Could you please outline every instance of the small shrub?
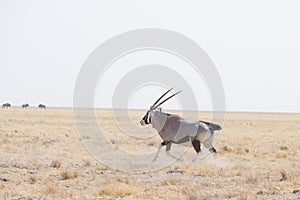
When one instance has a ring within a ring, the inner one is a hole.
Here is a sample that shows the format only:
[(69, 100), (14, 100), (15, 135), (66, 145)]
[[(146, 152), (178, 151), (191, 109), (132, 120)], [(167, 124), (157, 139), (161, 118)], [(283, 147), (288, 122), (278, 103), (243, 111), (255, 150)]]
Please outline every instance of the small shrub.
[(121, 183), (129, 184), (129, 182), (128, 178), (124, 177), (119, 177), (118, 176), (117, 181)]
[(31, 184), (37, 183), (36, 182), (36, 177), (34, 176), (30, 176), (28, 180)]
[(46, 185), (42, 192), (47, 195), (47, 194), (51, 194), (55, 193), (55, 189), (52, 185), (48, 184), (49, 185)]
[(110, 140), (112, 144), (116, 145), (118, 143), (117, 139), (113, 138)]
[(288, 147), (286, 146), (280, 146), (280, 150), (285, 151), (289, 150), (288, 149)]
[(61, 164), (59, 161), (55, 160), (53, 161), (52, 162), (50, 166), (54, 168), (58, 168), (56, 169), (60, 168)]
[(78, 177), (78, 173), (76, 172), (67, 171), (63, 171), (62, 173), (61, 171), (61, 176), (62, 180), (74, 179)]
[(281, 170), (280, 173), (282, 177), (280, 180), (280, 181), (284, 181), (288, 180), (288, 176), (285, 170)]
[(91, 166), (91, 162), (89, 160), (85, 160), (84, 163), (84, 167), (88, 167)]
[(222, 150), (226, 152), (232, 152), (232, 148), (226, 145), (224, 146), (223, 146)]
[(285, 159), (287, 158), (287, 154), (285, 153), (280, 153), (276, 155), (276, 158), (280, 158)]

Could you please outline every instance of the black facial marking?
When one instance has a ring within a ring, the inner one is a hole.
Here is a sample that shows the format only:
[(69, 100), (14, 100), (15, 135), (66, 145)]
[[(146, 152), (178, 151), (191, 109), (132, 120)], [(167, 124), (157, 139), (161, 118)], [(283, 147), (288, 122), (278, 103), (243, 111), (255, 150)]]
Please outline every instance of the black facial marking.
[(149, 113), (148, 111), (144, 117), (143, 118), (143, 122), (144, 120), (145, 124), (151, 124), (151, 118), (149, 114)]

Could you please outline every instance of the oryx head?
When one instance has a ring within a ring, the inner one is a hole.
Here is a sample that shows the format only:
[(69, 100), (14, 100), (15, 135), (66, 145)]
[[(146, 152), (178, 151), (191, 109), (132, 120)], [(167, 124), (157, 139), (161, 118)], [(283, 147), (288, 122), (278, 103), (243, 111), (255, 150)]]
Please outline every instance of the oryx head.
[(154, 111), (160, 109), (159, 106), (161, 105), (168, 100), (174, 96), (181, 92), (181, 91), (178, 92), (172, 95), (166, 99), (159, 103), (159, 102), (166, 94), (170, 92), (173, 88), (170, 89), (163, 94), (151, 107), (150, 105), (150, 108), (146, 113), (145, 115), (140, 122), (140, 123), (142, 126), (146, 125), (151, 124), (151, 119), (153, 112)]

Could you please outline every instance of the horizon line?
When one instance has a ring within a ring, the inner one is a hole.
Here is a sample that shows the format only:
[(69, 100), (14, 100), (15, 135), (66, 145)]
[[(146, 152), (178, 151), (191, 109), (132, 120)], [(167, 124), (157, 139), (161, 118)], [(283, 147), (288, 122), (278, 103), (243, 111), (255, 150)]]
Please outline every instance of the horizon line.
[[(214, 112), (218, 113), (222, 112), (227, 113), (251, 113), (256, 114), (254, 113), (271, 114), (300, 114), (300, 112), (296, 112), (280, 111), (258, 111), (240, 110), (228, 110), (222, 111), (204, 110), (188, 110), (170, 109), (164, 109), (162, 110), (171, 111), (177, 111), (196, 112)], [(114, 108), (102, 107), (104, 108), (99, 107), (93, 108), (81, 107), (73, 108), (75, 107), (63, 106), (48, 106), (46, 105), (48, 109), (70, 109), (74, 110), (77, 109), (79, 110), (84, 109), (91, 110), (89, 109), (96, 110), (114, 110), (112, 109), (120, 110), (124, 110), (140, 111), (144, 111), (148, 110), (148, 108), (144, 109), (138, 108), (129, 108), (131, 109), (125, 108)], [(36, 106), (30, 107), (25, 109), (40, 109)], [(11, 106), (11, 108), (22, 108), (22, 106)]]

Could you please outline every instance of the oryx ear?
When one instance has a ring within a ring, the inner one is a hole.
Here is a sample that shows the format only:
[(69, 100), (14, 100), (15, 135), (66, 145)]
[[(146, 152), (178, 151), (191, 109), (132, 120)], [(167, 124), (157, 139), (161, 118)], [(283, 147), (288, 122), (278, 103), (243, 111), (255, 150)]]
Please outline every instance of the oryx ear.
[(159, 111), (162, 112), (162, 108), (158, 108)]

